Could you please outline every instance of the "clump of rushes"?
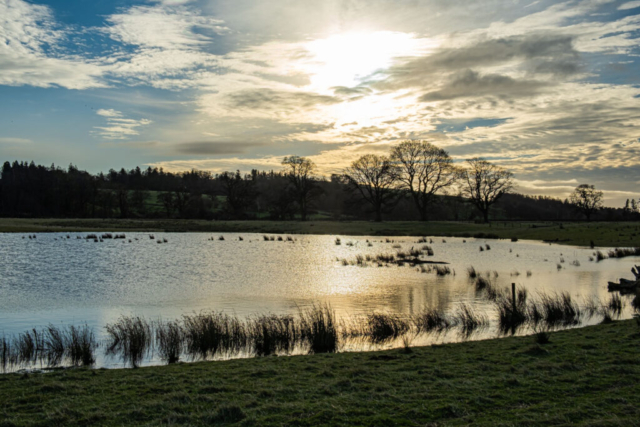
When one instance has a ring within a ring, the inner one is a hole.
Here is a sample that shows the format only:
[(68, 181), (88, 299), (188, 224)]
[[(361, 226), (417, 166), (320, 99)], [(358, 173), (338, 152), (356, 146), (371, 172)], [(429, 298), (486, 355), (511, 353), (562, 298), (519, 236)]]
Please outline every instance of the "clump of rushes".
[(105, 327), (108, 335), (107, 346), (107, 355), (113, 355), (120, 354), (125, 363), (130, 363), (132, 367), (137, 368), (139, 364), (150, 351), (152, 347), (152, 337), (150, 324), (143, 318), (122, 316), (113, 324), (109, 324)]
[(540, 300), (541, 311), (543, 314), (543, 319), (549, 326), (562, 325), (574, 325), (578, 323), (581, 315), (580, 309), (577, 304), (574, 303), (568, 293), (563, 293), (555, 296), (541, 295)]
[(409, 322), (405, 319), (403, 319), (396, 315), (377, 313), (367, 316), (367, 334), (370, 340), (374, 343), (381, 343), (395, 339), (407, 333), (410, 328)]
[(632, 256), (640, 256), (640, 247), (636, 247), (632, 248), (615, 248), (615, 249), (608, 252), (609, 259), (610, 258), (620, 258)]
[(183, 316), (183, 329), (187, 351), (192, 358), (197, 358), (204, 359), (220, 354), (225, 354), (236, 352), (245, 347), (247, 342), (247, 335), (246, 326), (235, 317), (232, 317), (223, 313), (211, 312)]
[(308, 343), (310, 353), (325, 353), (336, 352), (338, 348), (338, 333), (335, 320), (335, 314), (329, 305), (315, 305), (308, 309), (300, 312), (300, 327), (302, 339)]
[(255, 354), (259, 356), (265, 356), (282, 352), (288, 353), (292, 351), (299, 338), (299, 334), (295, 319), (291, 316), (264, 315), (251, 320), (248, 327), (250, 340), (252, 344)]
[(513, 299), (505, 294), (501, 294), (495, 299), (494, 303), (498, 312), (499, 326), (501, 332), (505, 333), (510, 331), (513, 333), (518, 328), (524, 324), (528, 319), (527, 294), (526, 290), (520, 288), (516, 294), (515, 305)]
[(463, 335), (468, 336), (472, 334), (477, 328), (484, 327), (489, 323), (486, 317), (475, 312), (468, 304), (461, 303), (454, 317), (455, 323), (461, 326), (461, 331)]
[(155, 332), (156, 346), (159, 354), (162, 360), (169, 364), (176, 363), (178, 362), (182, 353), (184, 344), (184, 332), (179, 321), (171, 321), (163, 322), (161, 321), (155, 324)]
[(51, 367), (56, 366), (60, 364), (64, 356), (66, 348), (66, 340), (63, 332), (55, 326), (50, 324), (44, 330), (43, 336), (44, 350), (44, 357), (48, 366)]
[(15, 352), (14, 359), (16, 362), (28, 364), (37, 360), (44, 345), (43, 336), (35, 328), (28, 331), (21, 333), (14, 339), (13, 346)]
[(434, 269), (437, 275), (439, 276), (443, 276), (451, 274), (452, 271), (451, 270), (448, 266), (444, 266), (436, 265)]
[(85, 325), (79, 327), (69, 326), (68, 337), (67, 354), (71, 363), (75, 366), (92, 366), (95, 362), (94, 353), (98, 345), (92, 328), (85, 324)]
[(418, 333), (427, 332), (434, 330), (440, 331), (446, 329), (450, 326), (450, 322), (447, 318), (442, 310), (435, 308), (426, 310), (422, 313), (415, 315), (412, 319)]

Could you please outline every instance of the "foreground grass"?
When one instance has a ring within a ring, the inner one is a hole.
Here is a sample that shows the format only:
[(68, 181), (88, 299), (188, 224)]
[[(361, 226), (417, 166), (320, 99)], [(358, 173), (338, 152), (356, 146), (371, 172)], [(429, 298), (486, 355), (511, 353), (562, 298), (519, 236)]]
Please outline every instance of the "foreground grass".
[(596, 246), (618, 246), (623, 247), (640, 246), (640, 224), (631, 222), (557, 223), (507, 222), (495, 222), (491, 224), (479, 224), (459, 222), (416, 222), (398, 221), (377, 223), (364, 221), (310, 221), (306, 222), (294, 221), (215, 221), (191, 220), (65, 219), (26, 219), (0, 218), (0, 232), (61, 232), (84, 231), (141, 231), (156, 232), (160, 231), (177, 232), (184, 231), (221, 233), (226, 232), (297, 234), (370, 235), (455, 236), (468, 237), (480, 233), (506, 239), (516, 238), (521, 239), (557, 241), (565, 244), (587, 246), (593, 241)]
[(44, 374), (10, 374), (0, 376), (0, 425), (59, 425), (186, 424), (237, 423), (243, 425), (304, 425), (335, 424), (390, 425), (459, 424), (512, 425), (536, 424), (640, 425), (640, 420), (640, 327), (631, 320), (553, 333), (548, 344), (537, 345), (531, 336), (429, 347), (370, 353), (349, 353), (207, 362), (126, 370), (70, 370)]

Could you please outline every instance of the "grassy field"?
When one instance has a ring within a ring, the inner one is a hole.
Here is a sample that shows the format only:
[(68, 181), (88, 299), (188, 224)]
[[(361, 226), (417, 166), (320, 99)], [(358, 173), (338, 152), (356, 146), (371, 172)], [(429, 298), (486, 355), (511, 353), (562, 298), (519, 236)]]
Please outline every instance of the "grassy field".
[(369, 353), (348, 353), (206, 362), (125, 370), (67, 370), (50, 373), (8, 374), (0, 376), (0, 425), (120, 425), (237, 423), (241, 425), (313, 425), (326, 424), (355, 425), (464, 425), (472, 423), (487, 425), (640, 425), (640, 328), (634, 319), (549, 334), (551, 342), (540, 345), (530, 336), (495, 340)]
[(162, 231), (175, 232), (186, 231), (220, 233), (227, 232), (245, 232), (291, 234), (371, 235), (455, 236), (471, 237), (480, 233), (506, 239), (510, 238), (556, 241), (564, 244), (587, 246), (593, 241), (596, 246), (618, 246), (623, 247), (640, 246), (640, 224), (635, 222), (554, 223), (508, 222), (495, 222), (491, 224), (480, 224), (457, 222), (401, 222), (331, 221), (215, 221), (193, 220), (63, 219), (24, 219), (0, 218), (0, 232), (59, 232), (82, 231), (144, 231), (155, 232)]

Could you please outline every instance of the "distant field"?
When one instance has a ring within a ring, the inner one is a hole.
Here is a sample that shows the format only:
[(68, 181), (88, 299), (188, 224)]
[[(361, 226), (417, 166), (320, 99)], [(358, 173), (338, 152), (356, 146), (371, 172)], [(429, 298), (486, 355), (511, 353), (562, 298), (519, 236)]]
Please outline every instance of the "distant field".
[(319, 220), (303, 222), (299, 221), (225, 221), (179, 220), (85, 219), (26, 219), (0, 218), (0, 232), (60, 232), (83, 231), (126, 231), (209, 232), (213, 233), (240, 232), (291, 234), (368, 235), (459, 236), (463, 237), (484, 236), (489, 238), (545, 240), (572, 245), (587, 246), (593, 241), (596, 246), (617, 246), (621, 247), (640, 246), (640, 222), (555, 223), (541, 222), (496, 222), (489, 224), (481, 224), (457, 222), (405, 222), (397, 221), (380, 223), (361, 221), (331, 221)]
[(207, 362), (122, 370), (59, 370), (51, 373), (0, 375), (0, 426), (38, 425), (194, 425), (231, 424), (251, 426), (276, 425), (314, 426), (319, 425), (593, 425), (626, 426), (638, 425), (640, 418), (640, 353), (640, 328), (633, 319), (553, 333), (548, 344), (536, 344), (532, 336), (416, 348), (407, 353), (402, 349), (378, 352), (344, 353)]

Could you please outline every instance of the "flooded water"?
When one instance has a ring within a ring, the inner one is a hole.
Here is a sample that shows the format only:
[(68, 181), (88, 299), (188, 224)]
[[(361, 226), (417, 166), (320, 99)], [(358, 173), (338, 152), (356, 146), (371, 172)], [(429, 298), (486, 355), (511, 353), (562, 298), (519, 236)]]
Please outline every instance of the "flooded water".
[[(293, 235), (266, 241), (262, 234), (230, 233), (212, 235), (199, 233), (154, 233), (153, 240), (148, 233), (126, 233), (126, 239), (106, 239), (102, 242), (84, 238), (90, 233), (50, 233), (30, 239), (27, 234), (0, 234), (0, 334), (12, 335), (37, 326), (87, 324), (94, 327), (99, 339), (104, 336), (104, 326), (122, 315), (141, 315), (151, 320), (179, 318), (183, 314), (215, 310), (243, 317), (267, 313), (293, 313), (314, 303), (328, 302), (341, 319), (375, 312), (414, 314), (430, 307), (437, 307), (451, 313), (464, 302), (495, 320), (494, 305), (478, 296), (467, 272), (470, 265), (483, 274), (487, 273), (499, 288), (513, 283), (528, 290), (529, 294), (569, 292), (574, 297), (608, 300), (607, 283), (621, 277), (632, 278), (631, 267), (640, 263), (638, 257), (592, 261), (594, 250), (528, 241), (436, 238), (418, 244), (418, 237), (339, 236), (342, 244), (336, 245), (336, 236)], [(422, 273), (418, 267), (371, 264), (365, 267), (343, 264), (342, 260), (355, 261), (358, 255), (392, 254), (425, 246), (431, 246), (435, 255), (421, 259), (447, 262), (452, 274), (438, 277), (434, 272)], [(473, 338), (486, 338), (498, 335), (496, 328), (487, 328)], [(631, 317), (629, 300), (626, 304), (622, 317)], [(462, 339), (453, 335), (436, 339), (447, 341)], [(109, 361), (100, 359), (98, 365), (111, 366)]]

